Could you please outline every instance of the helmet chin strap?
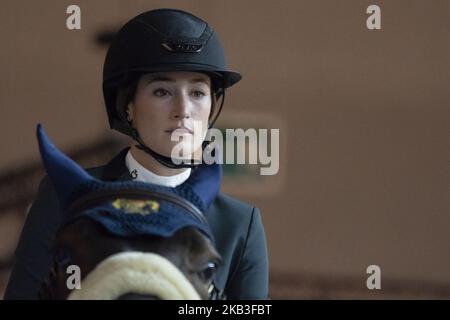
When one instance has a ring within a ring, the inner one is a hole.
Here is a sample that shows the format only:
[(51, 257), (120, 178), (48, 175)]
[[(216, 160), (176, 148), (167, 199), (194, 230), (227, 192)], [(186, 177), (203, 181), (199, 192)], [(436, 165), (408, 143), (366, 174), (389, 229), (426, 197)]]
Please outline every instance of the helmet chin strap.
[[(164, 156), (147, 146), (141, 138), (138, 131), (134, 127), (129, 124), (131, 128), (132, 137), (138, 144), (134, 146), (139, 149), (150, 155), (161, 164), (169, 168), (174, 169), (191, 168), (195, 168), (202, 164), (203, 160), (197, 161), (190, 159), (188, 164), (187, 160), (179, 159), (178, 163), (174, 162), (171, 157)], [(221, 103), (217, 112), (214, 118), (209, 125), (208, 129), (212, 128), (212, 127), (218, 118), (221, 112), (224, 103), (225, 95), (225, 90), (223, 90), (221, 97)], [(207, 148), (210, 143), (209, 141), (203, 141), (202, 146), (202, 152)]]

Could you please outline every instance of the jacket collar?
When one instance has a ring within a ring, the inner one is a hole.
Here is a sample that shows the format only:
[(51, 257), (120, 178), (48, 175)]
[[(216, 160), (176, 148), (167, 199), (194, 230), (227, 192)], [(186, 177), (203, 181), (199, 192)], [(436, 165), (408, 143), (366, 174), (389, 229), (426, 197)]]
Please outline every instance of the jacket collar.
[(130, 148), (128, 147), (118, 153), (104, 168), (101, 179), (105, 181), (120, 181), (131, 180), (132, 178), (126, 166), (125, 162), (125, 158)]

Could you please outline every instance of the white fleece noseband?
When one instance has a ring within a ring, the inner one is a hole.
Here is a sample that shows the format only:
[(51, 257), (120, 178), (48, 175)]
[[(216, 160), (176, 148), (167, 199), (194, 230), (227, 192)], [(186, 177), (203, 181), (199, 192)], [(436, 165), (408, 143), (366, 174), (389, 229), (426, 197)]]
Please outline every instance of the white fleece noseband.
[(68, 297), (69, 300), (114, 300), (125, 294), (131, 293), (156, 296), (164, 300), (199, 300), (200, 297), (192, 285), (177, 267), (164, 257), (153, 253), (131, 252), (125, 252), (112, 255), (97, 265), (93, 271), (86, 276), (81, 283), (81, 289), (76, 289), (72, 291)]

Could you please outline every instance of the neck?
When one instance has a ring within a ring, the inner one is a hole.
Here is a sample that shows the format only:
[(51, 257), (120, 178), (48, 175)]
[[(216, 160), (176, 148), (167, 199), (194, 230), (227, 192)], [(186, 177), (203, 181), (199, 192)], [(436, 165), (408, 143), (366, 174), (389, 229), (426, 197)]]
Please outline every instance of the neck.
[(162, 176), (171, 176), (179, 174), (187, 170), (187, 168), (183, 168), (177, 169), (169, 168), (160, 163), (150, 155), (139, 149), (132, 143), (130, 150), (132, 155), (143, 167), (157, 175)]

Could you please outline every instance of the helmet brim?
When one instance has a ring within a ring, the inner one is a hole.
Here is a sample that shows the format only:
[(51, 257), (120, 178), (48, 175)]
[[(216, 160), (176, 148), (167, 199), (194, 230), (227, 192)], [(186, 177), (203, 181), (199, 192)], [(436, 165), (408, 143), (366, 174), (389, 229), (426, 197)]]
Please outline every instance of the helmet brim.
[[(209, 73), (220, 76), (222, 78), (223, 84), (224, 89), (231, 87), (242, 79), (242, 75), (240, 73), (230, 70), (225, 70), (219, 69), (214, 66), (210, 66), (206, 64), (178, 63), (170, 64), (166, 64), (160, 65), (151, 65), (128, 70), (128, 77), (133, 77), (132, 75), (140, 74), (145, 73), (164, 72), (179, 71), (187, 71)], [(112, 76), (109, 80), (105, 82), (105, 87), (116, 86), (124, 82), (123, 74), (119, 74), (116, 76)]]

